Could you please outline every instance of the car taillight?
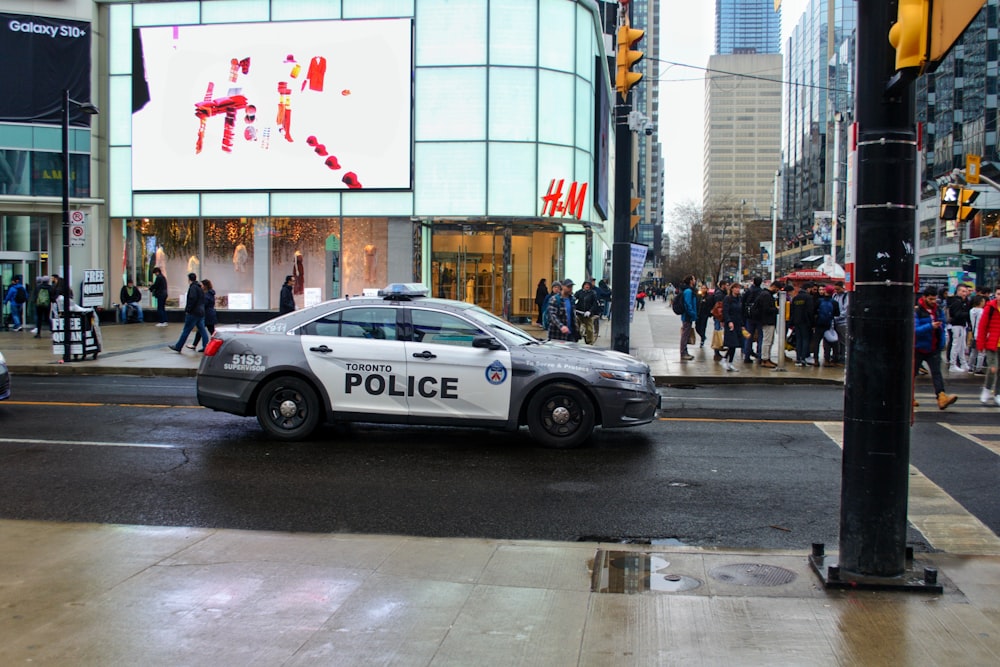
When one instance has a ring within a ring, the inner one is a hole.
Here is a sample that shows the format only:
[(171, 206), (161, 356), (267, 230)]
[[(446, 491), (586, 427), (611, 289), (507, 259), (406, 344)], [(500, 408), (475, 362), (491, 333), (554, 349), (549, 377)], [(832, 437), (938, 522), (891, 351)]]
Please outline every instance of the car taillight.
[(215, 355), (222, 346), (223, 342), (221, 338), (212, 338), (205, 347), (204, 356), (210, 357)]

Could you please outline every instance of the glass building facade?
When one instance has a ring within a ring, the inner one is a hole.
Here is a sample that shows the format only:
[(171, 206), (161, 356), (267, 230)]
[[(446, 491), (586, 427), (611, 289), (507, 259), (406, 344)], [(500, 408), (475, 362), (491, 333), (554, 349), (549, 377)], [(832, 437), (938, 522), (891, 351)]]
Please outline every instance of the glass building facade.
[(780, 30), (781, 18), (780, 8), (776, 11), (773, 0), (716, 0), (716, 8), (715, 53), (720, 55), (735, 54), (775, 54), (780, 52), (781, 34)]
[[(94, 100), (102, 109), (96, 129), (78, 143), (95, 151), (86, 249), (73, 249), (73, 267), (108, 268), (108, 294), (114, 294), (127, 276), (145, 285), (154, 266), (164, 270), (171, 288), (167, 306), (178, 305), (188, 270), (211, 279), (225, 309), (273, 310), (285, 276), (293, 276), (299, 305), (380, 287), (391, 281), (422, 281), (440, 295), (466, 300), (511, 318), (530, 316), (539, 279), (602, 277), (613, 217), (613, 101), (602, 27), (594, 2), (559, 0), (221, 0), (140, 3), (76, 1), (75, 6), (101, 27), (95, 45)], [(377, 39), (355, 44), (352, 52), (320, 52), (324, 34), (348, 34), (360, 30), (373, 31)], [(180, 62), (193, 74), (165, 83), (167, 57), (203, 36), (196, 56)], [(58, 232), (60, 219), (49, 211), (33, 224)], [(310, 109), (322, 96), (337, 112), (321, 116)], [(252, 93), (255, 77), (270, 76), (267, 91)], [(31, 205), (4, 203), (0, 203), (30, 214)], [(198, 68), (219, 57), (208, 75)], [(387, 61), (386, 50), (403, 54)]]

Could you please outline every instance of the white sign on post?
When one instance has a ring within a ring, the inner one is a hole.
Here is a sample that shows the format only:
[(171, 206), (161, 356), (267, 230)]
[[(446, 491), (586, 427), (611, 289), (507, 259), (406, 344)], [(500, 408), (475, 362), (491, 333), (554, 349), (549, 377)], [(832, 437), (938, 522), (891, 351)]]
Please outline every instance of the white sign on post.
[(86, 236), (85, 219), (86, 217), (83, 211), (78, 210), (70, 211), (69, 222), (69, 245), (72, 247), (81, 247), (85, 246)]
[(105, 274), (104, 270), (96, 269), (98, 270), (84, 270), (83, 291), (81, 303), (83, 307), (102, 307), (104, 302), (105, 280)]

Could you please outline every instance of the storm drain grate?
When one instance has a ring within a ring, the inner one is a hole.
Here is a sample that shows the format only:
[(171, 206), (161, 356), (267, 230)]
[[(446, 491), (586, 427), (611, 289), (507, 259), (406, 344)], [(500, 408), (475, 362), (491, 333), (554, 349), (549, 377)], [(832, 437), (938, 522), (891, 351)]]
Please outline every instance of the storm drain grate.
[(771, 565), (756, 563), (739, 563), (714, 567), (708, 574), (717, 581), (743, 586), (778, 586), (790, 583), (797, 577), (794, 572), (785, 568)]

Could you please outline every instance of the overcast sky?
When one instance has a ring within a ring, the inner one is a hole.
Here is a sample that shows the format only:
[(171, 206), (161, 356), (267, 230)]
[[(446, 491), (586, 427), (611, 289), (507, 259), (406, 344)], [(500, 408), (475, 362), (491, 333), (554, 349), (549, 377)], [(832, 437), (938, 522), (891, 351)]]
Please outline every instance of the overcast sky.
[[(704, 135), (704, 69), (714, 48), (715, 1), (700, 0), (696, 2), (667, 1), (662, 4), (660, 59), (694, 67), (661, 64), (660, 87), (660, 139), (663, 145), (664, 163), (664, 214), (668, 227), (673, 209), (678, 204), (690, 201), (700, 205), (702, 198), (703, 139)], [(805, 7), (807, 0), (782, 0), (782, 48)]]

